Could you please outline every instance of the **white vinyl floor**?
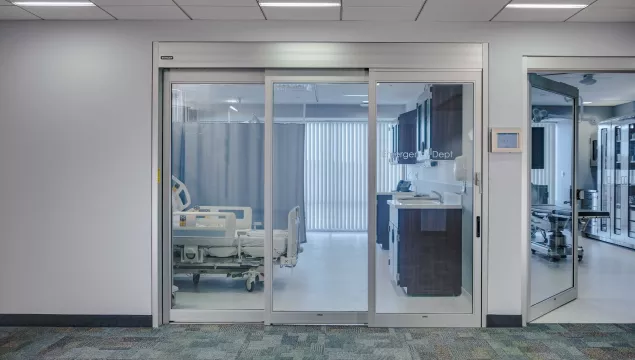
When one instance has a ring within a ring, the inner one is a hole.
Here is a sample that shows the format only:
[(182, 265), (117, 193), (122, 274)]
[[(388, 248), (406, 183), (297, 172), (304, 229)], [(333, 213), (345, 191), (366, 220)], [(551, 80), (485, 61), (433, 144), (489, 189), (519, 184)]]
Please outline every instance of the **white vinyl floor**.
[[(534, 321), (534, 323), (635, 323), (635, 251), (590, 239), (580, 238), (580, 242), (584, 249), (584, 260), (579, 263), (578, 286), (578, 299)], [(534, 255), (531, 262), (531, 293), (532, 303), (539, 302), (569, 287), (572, 282), (572, 271), (571, 260), (552, 263), (540, 256)]]
[[(297, 266), (292, 269), (274, 268), (273, 291), (273, 311), (314, 312), (342, 311), (351, 312), (368, 312), (368, 266), (367, 237), (365, 233), (309, 233)], [(174, 284), (180, 288), (176, 295), (176, 309), (253, 310), (264, 309), (264, 292), (262, 286), (257, 287), (252, 294), (246, 291), (243, 279), (231, 279), (210, 275), (203, 275), (198, 286), (194, 286), (191, 275), (176, 275)], [(377, 248), (377, 313), (470, 313), (472, 309), (471, 299), (468, 293), (458, 297), (409, 297), (391, 282), (388, 267), (388, 252)]]

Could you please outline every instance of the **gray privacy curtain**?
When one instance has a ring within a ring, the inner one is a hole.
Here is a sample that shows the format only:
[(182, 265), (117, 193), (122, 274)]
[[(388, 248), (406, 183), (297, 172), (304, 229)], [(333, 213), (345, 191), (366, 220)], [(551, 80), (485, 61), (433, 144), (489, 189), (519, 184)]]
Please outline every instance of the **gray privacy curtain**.
[[(192, 205), (227, 206), (247, 206), (253, 208), (253, 222), (264, 223), (264, 124), (256, 123), (184, 123), (174, 122), (172, 126), (172, 173), (185, 183), (192, 197)], [(274, 229), (288, 229), (287, 217), (290, 210), (296, 206), (301, 209), (300, 240), (305, 243), (304, 194), (304, 156), (305, 128), (303, 124), (274, 124), (274, 194), (274, 214), (273, 221)]]

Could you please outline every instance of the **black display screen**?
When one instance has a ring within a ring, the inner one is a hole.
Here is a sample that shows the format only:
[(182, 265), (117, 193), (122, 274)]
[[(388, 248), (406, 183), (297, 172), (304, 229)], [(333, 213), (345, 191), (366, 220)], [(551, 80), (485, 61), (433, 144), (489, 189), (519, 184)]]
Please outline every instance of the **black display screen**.
[(544, 127), (532, 127), (532, 146), (531, 155), (532, 169), (544, 169), (545, 163), (545, 131)]

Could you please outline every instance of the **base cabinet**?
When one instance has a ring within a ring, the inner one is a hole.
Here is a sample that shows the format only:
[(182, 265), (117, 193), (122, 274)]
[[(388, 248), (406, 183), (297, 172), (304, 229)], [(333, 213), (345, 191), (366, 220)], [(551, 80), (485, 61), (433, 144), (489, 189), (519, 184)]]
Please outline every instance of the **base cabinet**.
[(391, 208), (390, 231), (390, 258), (391, 274), (395, 283), (409, 296), (459, 296), (462, 292), (462, 209), (399, 209)]

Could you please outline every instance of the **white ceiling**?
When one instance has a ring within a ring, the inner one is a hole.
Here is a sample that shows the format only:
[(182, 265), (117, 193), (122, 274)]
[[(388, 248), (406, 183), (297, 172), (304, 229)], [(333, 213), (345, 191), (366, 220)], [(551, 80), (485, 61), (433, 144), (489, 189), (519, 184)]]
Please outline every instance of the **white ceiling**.
[[(536, 10), (532, 9), (510, 9), (504, 8), (511, 0), (323, 0), (336, 2), (341, 1), (343, 7), (323, 8), (282, 8), (260, 7), (257, 0), (91, 0), (97, 7), (66, 7), (62, 8), (40, 7), (17, 7), (7, 0), (0, 0), (0, 20), (137, 20), (301, 20), (388, 21), (523, 21), (542, 22), (546, 21), (565, 22), (635, 22), (635, 0), (512, 0), (511, 3), (542, 3), (553, 4), (558, 3), (591, 4), (583, 10), (565, 9)], [(316, 0), (277, 0), (279, 1), (310, 2)], [(64, 0), (68, 1), (88, 1), (86, 0)], [(62, 0), (44, 0), (53, 2)]]
[[(593, 76), (598, 82), (592, 85), (585, 85), (579, 83), (584, 74), (574, 74), (550, 75), (545, 76), (550, 79), (577, 87), (584, 102), (592, 102), (588, 106), (614, 106), (630, 102), (635, 101), (635, 74), (614, 73), (596, 74)], [(535, 105), (568, 105), (563, 96), (536, 89), (532, 89), (532, 103)]]

